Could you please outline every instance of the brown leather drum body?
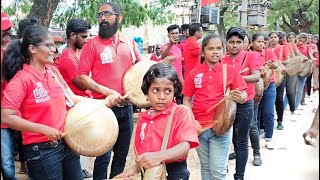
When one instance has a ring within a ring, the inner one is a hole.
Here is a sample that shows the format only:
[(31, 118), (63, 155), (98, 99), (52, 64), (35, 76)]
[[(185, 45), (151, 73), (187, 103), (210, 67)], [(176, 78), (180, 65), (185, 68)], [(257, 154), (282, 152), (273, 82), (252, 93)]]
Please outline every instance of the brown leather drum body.
[(255, 83), (255, 94), (256, 92), (254, 99), (254, 105), (256, 105), (261, 101), (263, 94), (264, 90), (264, 86), (263, 79), (261, 78), (259, 78), (259, 81)]
[(124, 92), (125, 94), (129, 92), (131, 92), (130, 93), (127, 98), (129, 102), (130, 102), (136, 106), (142, 108), (150, 107), (150, 102), (146, 101), (146, 97), (143, 93), (141, 89), (141, 88), (143, 77), (149, 68), (153, 65), (157, 63), (157, 62), (149, 60), (142, 60), (137, 63), (130, 68), (129, 69), (124, 76), (123, 80), (123, 84)]
[(264, 86), (264, 90), (268, 88), (269, 86), (272, 74), (272, 70), (270, 69), (268, 65), (264, 65), (266, 66), (262, 69), (262, 77)]
[(215, 108), (216, 110), (212, 127), (213, 131), (214, 130), (217, 135), (222, 135), (226, 133), (230, 128), (232, 126), (235, 119), (237, 108), (236, 102), (233, 101), (230, 96), (226, 96), (222, 102)]
[(292, 58), (291, 58), (290, 62), (284, 67), (286, 67), (286, 71), (289, 76), (293, 76), (298, 75), (303, 71), (304, 67), (303, 58), (300, 56), (296, 56)]
[(283, 81), (284, 79), (284, 74), (282, 72), (282, 68), (278, 67), (277, 69), (274, 69), (275, 81), (276, 88), (277, 87), (279, 87)]
[(166, 172), (166, 168), (165, 164), (161, 164), (159, 165), (145, 170), (143, 180), (166, 180), (167, 173)]
[(313, 70), (313, 63), (311, 61), (307, 61), (303, 63), (304, 67), (301, 73), (300, 72), (300, 76), (304, 77), (308, 77), (312, 74)]
[(70, 148), (78, 154), (81, 155), (91, 157), (96, 157), (102, 155), (111, 149), (114, 145), (118, 137), (119, 130), (118, 123), (116, 117), (111, 109), (107, 107), (103, 103), (96, 100), (86, 100), (77, 104), (72, 108), (68, 111), (65, 124), (64, 131), (66, 134), (64, 138), (65, 141)]

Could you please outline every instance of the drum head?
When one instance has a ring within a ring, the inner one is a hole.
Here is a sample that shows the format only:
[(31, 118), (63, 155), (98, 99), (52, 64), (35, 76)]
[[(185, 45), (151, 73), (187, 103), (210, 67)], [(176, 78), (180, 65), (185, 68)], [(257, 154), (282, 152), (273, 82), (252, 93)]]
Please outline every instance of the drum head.
[(143, 93), (141, 89), (142, 81), (145, 74), (149, 68), (153, 65), (157, 63), (157, 62), (149, 60), (144, 60), (140, 61), (134, 65), (128, 70), (124, 76), (123, 80), (123, 84), (124, 92), (125, 94), (129, 92), (131, 92), (130, 93), (127, 98), (129, 102), (130, 102), (136, 106), (142, 108), (150, 107), (151, 106), (149, 102), (147, 100), (146, 102), (146, 97)]
[(68, 147), (80, 155), (91, 157), (96, 157), (104, 154), (111, 149), (114, 145), (117, 139), (119, 131), (118, 123), (116, 117), (111, 109), (107, 107), (102, 103), (96, 100), (87, 100), (81, 102), (77, 104), (72, 108), (68, 111), (64, 131), (66, 134), (64, 138), (65, 142), (67, 143)]

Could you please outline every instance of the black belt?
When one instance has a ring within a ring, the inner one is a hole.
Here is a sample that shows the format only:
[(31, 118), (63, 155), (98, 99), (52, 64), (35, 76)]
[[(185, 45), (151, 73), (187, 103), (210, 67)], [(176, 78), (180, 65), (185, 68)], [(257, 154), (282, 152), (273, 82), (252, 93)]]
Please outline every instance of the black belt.
[(61, 140), (55, 141), (46, 142), (36, 143), (25, 145), (24, 146), (24, 147), (26, 150), (31, 149), (35, 151), (38, 151), (38, 149), (47, 149), (54, 148), (62, 144), (63, 142), (62, 138)]
[(132, 104), (128, 101), (126, 100), (120, 105), (115, 106), (118, 107), (125, 107), (130, 105)]

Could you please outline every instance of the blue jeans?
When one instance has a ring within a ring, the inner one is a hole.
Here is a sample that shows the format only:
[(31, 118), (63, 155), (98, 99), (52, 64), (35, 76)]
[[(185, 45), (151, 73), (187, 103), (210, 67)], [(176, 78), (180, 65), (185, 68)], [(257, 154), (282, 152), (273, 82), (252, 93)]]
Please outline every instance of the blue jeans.
[(130, 105), (122, 107), (113, 107), (111, 108), (117, 118), (119, 126), (119, 133), (118, 138), (114, 146), (111, 150), (100, 156), (96, 158), (94, 163), (93, 178), (94, 180), (98, 180), (107, 179), (107, 169), (110, 162), (111, 154), (113, 149), (114, 154), (112, 163), (111, 168), (110, 179), (119, 174), (123, 172), (126, 163), (126, 159), (129, 149), (133, 127), (133, 107), (134, 106)]
[(287, 73), (285, 78), (286, 80), (286, 84), (285, 88), (286, 90), (286, 94), (284, 98), (284, 108), (286, 108), (289, 103), (290, 111), (293, 112), (296, 110), (295, 106), (295, 102), (296, 90), (297, 76), (289, 76)]
[(76, 154), (65, 144), (63, 140), (60, 140), (57, 146), (48, 145), (44, 143), (39, 143), (24, 145), (24, 150), (27, 162), (28, 173), (31, 180), (61, 180), (65, 179), (72, 180), (81, 180), (82, 176), (80, 164), (80, 156)]
[(260, 140), (259, 136), (258, 121), (257, 117), (258, 113), (258, 109), (259, 105), (258, 103), (254, 108), (254, 115), (251, 122), (250, 127), (250, 136), (251, 146), (253, 150), (253, 155), (260, 155), (260, 145), (259, 140)]
[(259, 117), (258, 115), (258, 120), (259, 122), (262, 115), (265, 131), (265, 138), (267, 141), (272, 140), (273, 133), (274, 127), (274, 109), (276, 97), (276, 86), (274, 82), (272, 83), (270, 83), (269, 87), (263, 92), (263, 96), (260, 102), (259, 111), (261, 112), (261, 116)]
[(201, 167), (201, 172), (202, 180), (226, 180), (227, 176), (227, 170), (229, 150), (231, 142), (232, 135), (232, 131), (230, 127), (230, 130), (226, 134), (222, 135), (216, 135), (212, 128), (205, 131), (199, 136), (199, 140), (200, 144), (198, 148), (196, 148), (200, 161)]
[(166, 169), (168, 174), (167, 179), (168, 180), (188, 180), (190, 175), (190, 173), (187, 168), (187, 164), (186, 159), (185, 161), (172, 163), (166, 164)]
[(1, 171), (3, 179), (4, 180), (16, 180), (15, 174), (14, 159), (14, 132), (12, 129), (6, 128), (1, 128)]
[(304, 92), (304, 88), (307, 78), (302, 77), (299, 75), (297, 79), (296, 90), (295, 105), (295, 109), (299, 109), (297, 108), (299, 107), (302, 96), (302, 95)]
[(237, 108), (236, 117), (233, 126), (233, 139), (234, 148), (236, 155), (236, 173), (234, 174), (234, 178), (237, 179), (243, 179), (248, 158), (248, 142), (250, 126), (252, 120), (254, 115), (254, 102), (255, 101), (252, 100), (248, 101), (243, 104), (237, 104)]

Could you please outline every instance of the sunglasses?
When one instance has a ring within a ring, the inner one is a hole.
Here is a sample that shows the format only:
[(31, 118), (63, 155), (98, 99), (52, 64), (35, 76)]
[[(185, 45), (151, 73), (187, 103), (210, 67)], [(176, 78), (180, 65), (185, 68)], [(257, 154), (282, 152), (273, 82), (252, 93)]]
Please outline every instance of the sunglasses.
[(97, 18), (101, 19), (103, 17), (109, 18), (111, 15), (118, 15), (118, 13), (116, 13), (110, 10), (106, 10), (106, 11), (99, 12), (97, 15)]
[(39, 43), (41, 44), (37, 44), (37, 46), (45, 46), (49, 48), (51, 50), (52, 50), (56, 51), (56, 47), (55, 44), (49, 43)]

